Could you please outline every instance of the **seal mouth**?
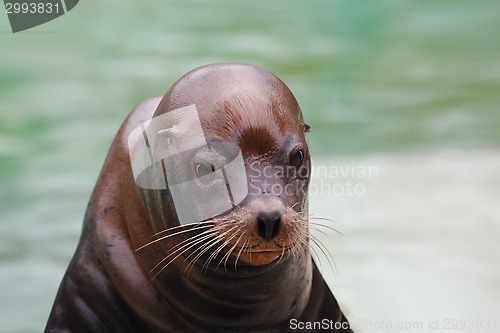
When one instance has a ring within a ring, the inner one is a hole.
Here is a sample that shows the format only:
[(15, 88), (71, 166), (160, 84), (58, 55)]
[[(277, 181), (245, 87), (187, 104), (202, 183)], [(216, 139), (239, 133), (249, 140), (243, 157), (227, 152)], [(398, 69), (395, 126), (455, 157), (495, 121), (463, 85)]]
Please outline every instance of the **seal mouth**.
[(234, 246), (229, 248), (231, 255), (253, 266), (260, 266), (264, 265), (269, 264), (277, 260), (280, 260), (293, 249), (296, 244), (297, 243), (293, 243), (287, 246), (281, 246), (274, 242), (267, 244), (262, 244), (265, 242), (260, 242), (256, 244), (251, 246)]
[(284, 252), (282, 251), (286, 249), (281, 250), (265, 249), (264, 250), (248, 251), (246, 252), (255, 253), (267, 253), (280, 252)]
[(239, 252), (254, 253), (265, 253), (280, 252), (280, 253), (289, 251), (290, 250), (296, 245), (294, 244), (286, 246), (282, 246), (275, 243), (275, 244), (274, 248), (257, 248), (262, 244), (260, 243), (252, 246), (238, 247), (234, 247), (232, 250), (233, 254), (234, 252), (239, 253)]

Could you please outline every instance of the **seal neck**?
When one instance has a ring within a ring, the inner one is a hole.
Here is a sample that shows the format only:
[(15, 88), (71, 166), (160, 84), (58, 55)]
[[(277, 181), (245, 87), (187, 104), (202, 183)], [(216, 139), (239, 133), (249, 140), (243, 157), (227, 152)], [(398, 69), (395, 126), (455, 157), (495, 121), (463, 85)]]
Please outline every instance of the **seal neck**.
[(178, 265), (166, 270), (153, 282), (161, 294), (164, 302), (174, 309), (177, 314), (192, 322), (201, 323), (202, 326), (229, 329), (233, 327), (245, 327), (255, 330), (261, 327), (279, 327), (287, 324), (291, 318), (296, 318), (302, 313), (308, 302), (312, 283), (312, 264), (309, 253), (305, 250), (294, 256), (290, 254), (278, 262), (259, 267), (239, 264), (235, 268), (232, 259), (228, 261), (226, 266), (210, 267), (205, 271), (196, 267), (188, 272)]

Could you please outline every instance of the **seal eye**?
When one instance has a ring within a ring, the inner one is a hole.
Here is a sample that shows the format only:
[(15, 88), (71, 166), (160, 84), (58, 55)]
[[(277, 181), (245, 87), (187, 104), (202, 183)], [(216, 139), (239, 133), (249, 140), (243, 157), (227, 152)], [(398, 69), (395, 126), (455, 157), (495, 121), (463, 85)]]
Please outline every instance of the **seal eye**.
[(298, 150), (291, 156), (290, 161), (290, 166), (297, 168), (298, 168), (302, 165), (304, 158), (304, 154), (302, 150)]
[(198, 163), (195, 168), (196, 175), (199, 179), (200, 178), (215, 171), (215, 167), (211, 164), (207, 163)]

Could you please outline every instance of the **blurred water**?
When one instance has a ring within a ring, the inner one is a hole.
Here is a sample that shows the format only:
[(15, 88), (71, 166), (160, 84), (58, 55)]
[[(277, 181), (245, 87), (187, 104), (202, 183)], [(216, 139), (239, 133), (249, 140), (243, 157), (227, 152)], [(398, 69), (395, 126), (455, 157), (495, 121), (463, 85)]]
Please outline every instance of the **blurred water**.
[[(319, 252), (323, 266), (323, 273), (328, 279), (335, 294), (341, 301), (357, 332), (498, 332), (500, 319), (500, 255), (499, 246), (500, 226), (498, 202), (500, 195), (500, 149), (471, 151), (447, 150), (393, 154), (370, 154), (321, 159), (317, 163), (330, 166), (364, 168), (372, 165), (378, 170), (367, 177), (325, 177), (315, 180), (321, 190), (311, 198), (311, 209), (317, 217), (327, 216), (336, 220), (330, 225), (341, 231), (343, 235), (315, 233), (330, 250), (336, 263), (336, 274), (331, 270), (325, 257)], [(464, 329), (446, 329), (446, 320), (467, 320)], [(496, 321), (496, 328), (485, 329), (485, 323)], [(435, 330), (428, 327), (437, 319), (440, 324)], [(398, 329), (398, 325), (410, 325), (405, 329)]]
[[(323, 239), (336, 260), (337, 274), (324, 267), (324, 273), (351, 320), (424, 321), (435, 317), (476, 319), (498, 317), (500, 289), (499, 240), (500, 213), (498, 209), (500, 126), (500, 44), (495, 32), (500, 29), (499, 1), (310, 1), (236, 2), (172, 1), (167, 3), (156, 0), (145, 3), (109, 1), (102, 3), (82, 2), (68, 14), (35, 30), (11, 35), (5, 14), (0, 19), (0, 332), (39, 332), (44, 325), (63, 272), (75, 248), (85, 207), (113, 136), (128, 112), (143, 98), (164, 93), (175, 80), (193, 67), (212, 62), (248, 62), (268, 68), (282, 78), (295, 93), (311, 128), (310, 140), (316, 163), (327, 165), (376, 165), (380, 172), (379, 177), (357, 180), (366, 186), (366, 194), (356, 195), (319, 193), (311, 198), (312, 213), (333, 219), (344, 236)], [(390, 330), (359, 326), (358, 332), (385, 332)], [(345, 181), (325, 176), (325, 182)]]

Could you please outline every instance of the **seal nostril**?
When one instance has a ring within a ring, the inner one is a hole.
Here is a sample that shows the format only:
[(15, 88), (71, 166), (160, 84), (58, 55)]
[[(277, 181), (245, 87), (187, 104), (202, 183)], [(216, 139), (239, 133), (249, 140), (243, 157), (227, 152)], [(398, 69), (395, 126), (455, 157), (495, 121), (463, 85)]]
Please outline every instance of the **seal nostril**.
[(260, 236), (267, 241), (271, 240), (277, 236), (279, 232), (281, 221), (281, 216), (278, 211), (274, 211), (270, 213), (266, 213), (262, 212), (257, 215), (257, 229)]

